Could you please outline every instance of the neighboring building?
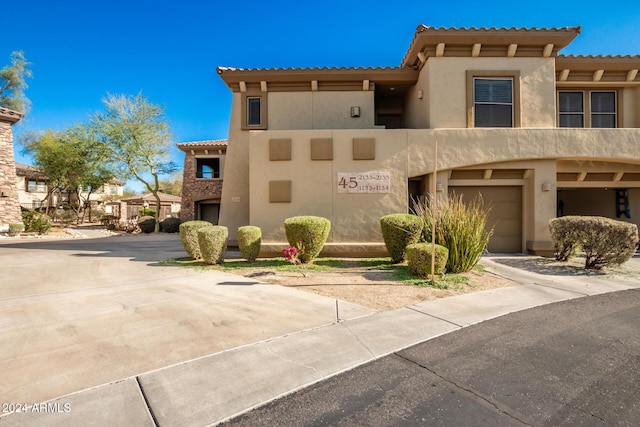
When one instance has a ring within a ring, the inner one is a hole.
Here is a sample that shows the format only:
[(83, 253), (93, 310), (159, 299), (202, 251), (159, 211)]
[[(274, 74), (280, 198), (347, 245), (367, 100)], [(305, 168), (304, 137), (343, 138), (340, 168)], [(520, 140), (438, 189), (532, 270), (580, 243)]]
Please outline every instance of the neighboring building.
[[(148, 193), (144, 194), (122, 199), (119, 201), (126, 203), (126, 211), (126, 217), (121, 214), (121, 220), (126, 220), (137, 219), (140, 215), (140, 210), (143, 208), (156, 209), (156, 199), (152, 193)], [(159, 192), (161, 206), (158, 218), (161, 221), (169, 217), (179, 217), (181, 209), (181, 197), (161, 192)]]
[(242, 69), (218, 67), (218, 72), (233, 94), (220, 224), (228, 226), (232, 242), (239, 226), (251, 224), (262, 228), (264, 248), (276, 250), (286, 243), (282, 221), (294, 215), (317, 215), (331, 219), (332, 227), (325, 252), (340, 253), (378, 251), (383, 248), (379, 219), (386, 214), (409, 211), (411, 197), (428, 197), (434, 173), (433, 150), (437, 141), (437, 198), (456, 192), (468, 200), (480, 192), (492, 205), (491, 221), (496, 231), (488, 247), (491, 252), (529, 252), (545, 254), (552, 250), (547, 222), (561, 214), (601, 215), (640, 223), (640, 56), (566, 56), (557, 54), (580, 33), (581, 28), (435, 28), (419, 25), (399, 68)]
[[(47, 198), (50, 188), (50, 179), (43, 173), (41, 169), (35, 166), (15, 163), (17, 190), (19, 201), (21, 206), (28, 209), (36, 209), (49, 206), (56, 207), (64, 203), (68, 203), (73, 204), (77, 202), (75, 194), (70, 197), (67, 192), (60, 192), (54, 191), (49, 198)], [(125, 183), (116, 180), (112, 180), (97, 190), (89, 194), (85, 192), (80, 193), (84, 201), (88, 198), (94, 208), (104, 208), (103, 202), (122, 197)]]
[(177, 147), (185, 153), (183, 173), (182, 206), (180, 217), (183, 221), (187, 221), (196, 219), (209, 221), (214, 224), (218, 224), (219, 218), (223, 179), (227, 146), (227, 140), (210, 140), (206, 141), (179, 143)]
[(19, 112), (0, 107), (0, 233), (8, 230), (9, 224), (22, 222), (21, 211), (16, 186), (16, 175), (14, 155), (12, 126), (24, 117), (24, 114)]

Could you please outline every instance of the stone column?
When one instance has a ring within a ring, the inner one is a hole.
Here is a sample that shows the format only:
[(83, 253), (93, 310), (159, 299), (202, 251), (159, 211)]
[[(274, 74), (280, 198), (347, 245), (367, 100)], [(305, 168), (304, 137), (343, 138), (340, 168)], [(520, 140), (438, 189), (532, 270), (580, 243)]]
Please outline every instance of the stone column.
[(0, 231), (7, 231), (9, 223), (22, 223), (21, 210), (18, 197), (17, 188), (17, 180), (14, 155), (12, 131), (12, 126), (20, 120), (24, 115), (18, 112), (0, 107)]

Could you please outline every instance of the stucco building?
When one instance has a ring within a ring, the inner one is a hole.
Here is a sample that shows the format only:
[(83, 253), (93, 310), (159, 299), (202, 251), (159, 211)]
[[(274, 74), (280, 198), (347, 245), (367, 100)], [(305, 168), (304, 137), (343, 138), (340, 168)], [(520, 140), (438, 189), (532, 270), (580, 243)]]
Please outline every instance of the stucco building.
[(496, 231), (489, 245), (489, 251), (547, 253), (552, 249), (547, 221), (561, 214), (589, 214), (607, 216), (640, 223), (640, 56), (570, 56), (558, 54), (580, 34), (580, 28), (436, 28), (419, 25), (399, 67), (377, 68), (255, 69), (218, 67), (218, 73), (233, 94), (224, 182), (221, 200), (220, 223), (229, 227), (231, 241), (235, 239), (237, 227), (249, 224), (262, 227), (264, 247), (279, 250), (286, 241), (282, 224), (285, 218), (297, 215), (319, 215), (331, 220), (332, 228), (325, 252), (379, 251), (383, 247), (378, 219), (387, 214), (408, 211), (411, 197), (428, 196), (434, 174), (433, 148), (437, 142), (437, 198), (455, 192), (468, 199), (479, 193), (493, 205), (491, 221)]

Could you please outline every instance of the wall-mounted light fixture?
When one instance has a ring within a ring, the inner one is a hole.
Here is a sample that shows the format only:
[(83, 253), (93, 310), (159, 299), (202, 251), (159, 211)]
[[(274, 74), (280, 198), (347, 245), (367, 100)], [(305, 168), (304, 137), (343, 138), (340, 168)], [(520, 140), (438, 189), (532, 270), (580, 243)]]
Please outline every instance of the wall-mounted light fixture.
[(543, 191), (547, 192), (551, 190), (551, 184), (547, 182), (546, 182), (542, 184), (542, 191)]
[(423, 90), (418, 90), (417, 95), (418, 99), (423, 99)]
[(351, 107), (351, 117), (360, 117), (360, 107), (358, 106), (355, 106)]
[(439, 192), (443, 192), (444, 190), (444, 188), (442, 184), (440, 183), (436, 183), (436, 191)]

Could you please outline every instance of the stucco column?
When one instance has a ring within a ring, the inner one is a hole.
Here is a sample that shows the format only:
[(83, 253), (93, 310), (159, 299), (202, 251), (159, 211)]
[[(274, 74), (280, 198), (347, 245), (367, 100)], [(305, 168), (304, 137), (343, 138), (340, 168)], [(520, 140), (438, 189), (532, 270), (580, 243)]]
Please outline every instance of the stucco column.
[(14, 155), (12, 129), (13, 125), (23, 118), (23, 114), (12, 110), (5, 109), (0, 107), (0, 231), (6, 231), (10, 223), (22, 223), (21, 210), (18, 197), (17, 188), (17, 180)]
[(549, 220), (556, 217), (557, 201), (556, 175), (557, 169), (555, 160), (538, 161), (532, 175), (525, 186), (525, 215), (531, 217), (524, 222), (529, 224), (529, 228), (526, 231), (526, 250), (538, 255), (549, 256), (553, 255), (553, 246), (551, 240), (549, 228)]

